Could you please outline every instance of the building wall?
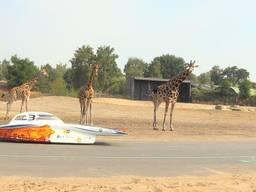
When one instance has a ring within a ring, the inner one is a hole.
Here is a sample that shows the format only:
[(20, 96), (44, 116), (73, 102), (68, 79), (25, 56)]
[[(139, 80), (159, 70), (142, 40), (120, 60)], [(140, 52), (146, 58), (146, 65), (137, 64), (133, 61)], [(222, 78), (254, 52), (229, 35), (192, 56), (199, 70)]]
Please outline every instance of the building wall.
[[(137, 79), (131, 78), (127, 81), (126, 86), (126, 93), (130, 98), (138, 100), (148, 100), (152, 99), (149, 96), (149, 90), (151, 90), (162, 84), (166, 83), (169, 80), (162, 79), (164, 80), (153, 80)], [(179, 94), (180, 92), (178, 100), (180, 102), (191, 102), (191, 83), (189, 82), (183, 82), (180, 87)]]

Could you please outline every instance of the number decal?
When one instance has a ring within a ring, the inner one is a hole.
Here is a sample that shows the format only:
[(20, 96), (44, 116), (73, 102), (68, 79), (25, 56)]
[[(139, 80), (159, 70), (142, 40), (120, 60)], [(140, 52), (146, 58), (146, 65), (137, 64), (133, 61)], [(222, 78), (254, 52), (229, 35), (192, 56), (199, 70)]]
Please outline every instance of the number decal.
[(31, 121), (35, 120), (35, 115), (29, 115), (29, 116), (28, 120)]

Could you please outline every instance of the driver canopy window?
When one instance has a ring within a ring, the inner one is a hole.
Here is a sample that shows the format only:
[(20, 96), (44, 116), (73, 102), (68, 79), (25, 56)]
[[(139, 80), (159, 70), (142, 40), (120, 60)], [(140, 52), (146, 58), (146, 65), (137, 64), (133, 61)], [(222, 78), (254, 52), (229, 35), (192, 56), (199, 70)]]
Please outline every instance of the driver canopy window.
[(27, 120), (27, 116), (25, 115), (20, 115), (16, 117), (15, 120)]
[(52, 115), (43, 114), (39, 114), (37, 118), (37, 120), (58, 120), (58, 118), (56, 116)]

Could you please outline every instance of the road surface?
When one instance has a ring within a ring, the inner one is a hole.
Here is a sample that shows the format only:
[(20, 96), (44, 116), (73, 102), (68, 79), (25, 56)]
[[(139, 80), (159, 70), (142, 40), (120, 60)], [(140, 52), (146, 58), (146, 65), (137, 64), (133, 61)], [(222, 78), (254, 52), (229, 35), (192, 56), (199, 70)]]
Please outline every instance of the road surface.
[(194, 175), (205, 175), (215, 173), (230, 172), (234, 173), (239, 172), (244, 172), (256, 170), (256, 140), (238, 141), (142, 141), (138, 140), (130, 141), (107, 141), (98, 142), (94, 145), (74, 145), (52, 144), (13, 143), (9, 142), (0, 142), (0, 176), (31, 176), (54, 177), (85, 176), (108, 176), (125, 175), (148, 176), (171, 176)]

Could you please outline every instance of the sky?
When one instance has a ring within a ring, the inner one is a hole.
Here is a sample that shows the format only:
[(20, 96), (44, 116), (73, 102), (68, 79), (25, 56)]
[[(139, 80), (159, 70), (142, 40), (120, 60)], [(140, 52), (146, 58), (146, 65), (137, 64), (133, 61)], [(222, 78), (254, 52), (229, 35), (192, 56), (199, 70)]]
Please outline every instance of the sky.
[(69, 60), (73, 57), (75, 50), (84, 45), (91, 45), (95, 50), (100, 46), (112, 46), (119, 57), (117, 63), (122, 70), (129, 57), (138, 57), (149, 63), (155, 57), (165, 54), (169, 54), (184, 58), (186, 62), (195, 59), (199, 66), (195, 71), (197, 75), (210, 70), (215, 64), (223, 68), (236, 65), (249, 71), (251, 80), (256, 81), (256, 61), (253, 56), (256, 51), (256, 10), (256, 1), (252, 0), (0, 0), (0, 60), (7, 59), (16, 54), (20, 57), (31, 59), (38, 66), (48, 63), (52, 65), (63, 63), (70, 65)]

